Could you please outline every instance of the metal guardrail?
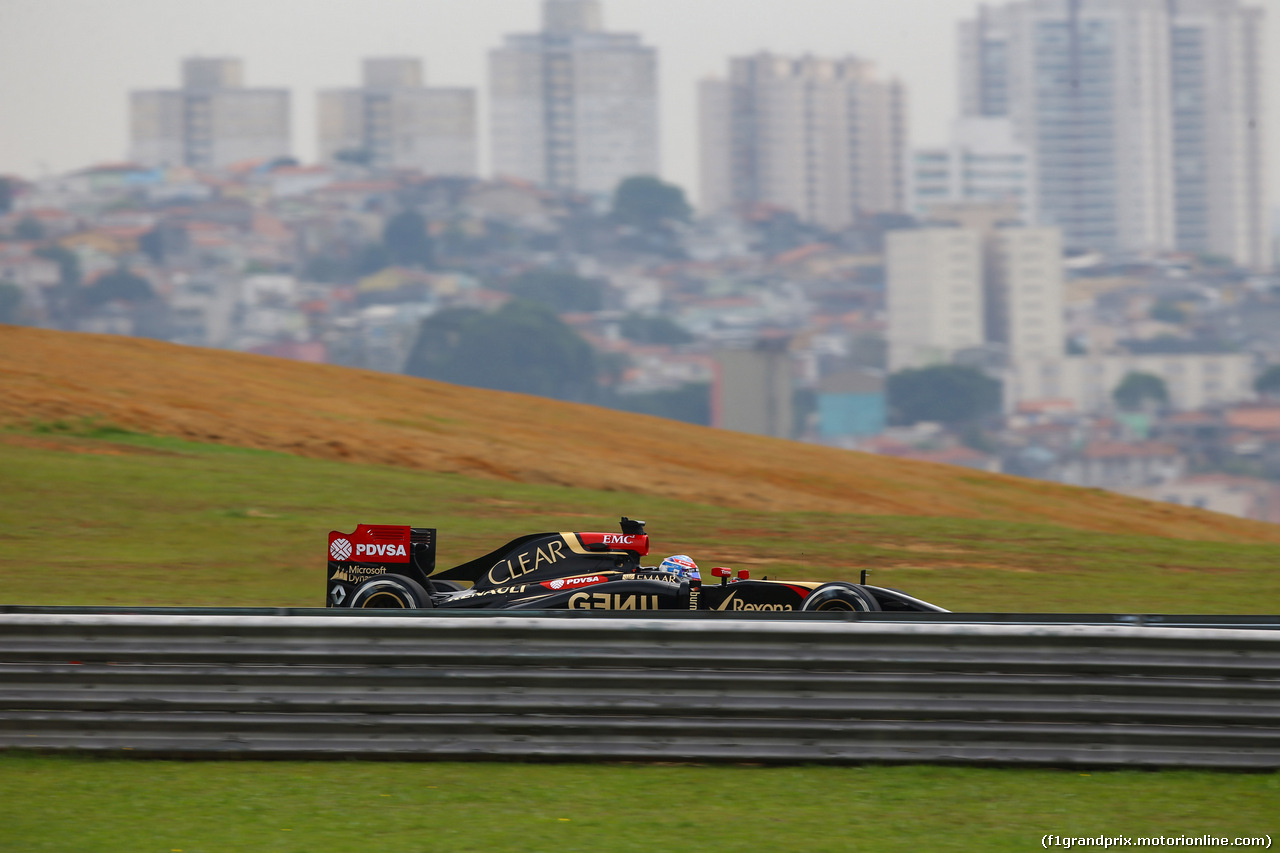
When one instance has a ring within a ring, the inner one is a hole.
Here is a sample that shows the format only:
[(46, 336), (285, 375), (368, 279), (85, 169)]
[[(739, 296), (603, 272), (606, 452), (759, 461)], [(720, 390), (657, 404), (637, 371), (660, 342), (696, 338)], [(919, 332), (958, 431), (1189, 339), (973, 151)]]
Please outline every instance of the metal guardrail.
[[(1232, 628), (1262, 630), (1280, 630), (1280, 615), (1073, 614), (1069, 613), (877, 612), (677, 611), (554, 610), (550, 611), (521, 611), (521, 615), (555, 619), (664, 619), (706, 621), (828, 621), (872, 623), (1002, 625), (1107, 625), (1196, 628)], [(338, 618), (368, 617), (368, 611), (339, 608), (249, 607), (152, 607), (0, 605), (0, 614), (145, 616), (150, 615), (260, 616)], [(378, 618), (423, 619), (487, 619), (512, 614), (497, 610), (386, 610), (378, 612)]]
[(652, 760), (851, 763), (906, 762), (1280, 768), (1280, 633), (1268, 630), (1044, 624), (1004, 625), (937, 621), (806, 621), (518, 616), (394, 618), (384, 616), (35, 613), (0, 613), (0, 748), (105, 752), (142, 756), (440, 759)]

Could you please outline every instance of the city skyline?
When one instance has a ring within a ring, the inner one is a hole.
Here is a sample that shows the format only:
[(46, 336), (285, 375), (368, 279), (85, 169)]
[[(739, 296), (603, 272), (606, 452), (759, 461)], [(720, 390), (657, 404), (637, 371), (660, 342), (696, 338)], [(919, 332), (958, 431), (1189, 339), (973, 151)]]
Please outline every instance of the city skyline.
[[(368, 56), (415, 55), (424, 59), (429, 85), (475, 87), (480, 94), (481, 125), (487, 124), (487, 54), (509, 33), (537, 29), (539, 0), (476, 0), (460, 13), (453, 4), (415, 0), (338, 1), (319, 8), (301, 1), (185, 0), (180, 8), (168, 0), (125, 0), (109, 6), (81, 0), (50, 4), (32, 0), (0, 0), (8, 24), (0, 36), (0, 172), (32, 177), (123, 159), (128, 152), (127, 103), (129, 90), (174, 86), (179, 61), (186, 56), (233, 56), (246, 62), (248, 86), (287, 87), (293, 92), (294, 150), (303, 162), (317, 161), (316, 94), (323, 89), (350, 86), (352, 68)], [(663, 175), (696, 196), (698, 189), (697, 83), (704, 77), (721, 74), (729, 57), (763, 51), (830, 56), (854, 55), (875, 63), (883, 74), (900, 77), (907, 87), (912, 147), (944, 144), (949, 123), (960, 112), (956, 74), (956, 27), (980, 5), (976, 0), (907, 0), (886, 6), (871, 0), (753, 0), (753, 15), (741, 15), (742, 3), (729, 0), (700, 0), (693, 6), (673, 0), (604, 0), (606, 27), (638, 34), (659, 51)], [(1271, 86), (1267, 95), (1272, 153), (1280, 149), (1280, 86)], [(1280, 13), (1266, 20), (1269, 59), (1280, 42)], [(1272, 203), (1280, 203), (1280, 168), (1273, 167), (1268, 181)], [(482, 125), (482, 172), (489, 172), (488, 131)]]

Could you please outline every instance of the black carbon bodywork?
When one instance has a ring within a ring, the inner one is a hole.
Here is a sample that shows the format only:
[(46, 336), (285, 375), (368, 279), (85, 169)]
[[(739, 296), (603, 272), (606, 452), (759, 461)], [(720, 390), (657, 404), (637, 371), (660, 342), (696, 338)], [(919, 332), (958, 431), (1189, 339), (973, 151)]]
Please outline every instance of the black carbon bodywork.
[[(331, 607), (432, 607), (441, 609), (780, 612), (820, 609), (847, 610), (943, 610), (897, 591), (843, 582), (827, 583), (744, 579), (709, 583), (641, 566), (642, 557), (649, 552), (643, 522), (622, 518), (622, 534), (562, 532), (524, 535), (481, 557), (436, 573), (436, 529), (361, 525), (354, 534), (330, 533), (326, 604)], [(367, 594), (371, 587), (378, 587), (378, 595)]]

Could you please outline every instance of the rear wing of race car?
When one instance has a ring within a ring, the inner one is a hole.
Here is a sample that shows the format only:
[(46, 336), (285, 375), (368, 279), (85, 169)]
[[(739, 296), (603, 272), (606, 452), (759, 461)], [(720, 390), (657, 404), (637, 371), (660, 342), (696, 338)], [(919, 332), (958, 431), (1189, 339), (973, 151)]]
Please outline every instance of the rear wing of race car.
[(437, 533), (435, 528), (416, 528), (399, 525), (370, 525), (360, 524), (353, 533), (330, 531), (327, 570), (329, 597), (334, 604), (341, 604), (360, 583), (382, 574), (400, 574), (411, 578), (429, 588), (428, 576), (435, 572)]

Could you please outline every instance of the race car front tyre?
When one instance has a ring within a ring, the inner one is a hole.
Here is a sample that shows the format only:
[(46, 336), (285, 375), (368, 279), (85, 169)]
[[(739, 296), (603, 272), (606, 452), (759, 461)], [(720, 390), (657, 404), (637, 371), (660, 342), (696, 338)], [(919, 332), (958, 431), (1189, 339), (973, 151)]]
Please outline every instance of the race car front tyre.
[(354, 592), (350, 607), (360, 609), (408, 609), (431, 608), (433, 604), (429, 595), (420, 584), (410, 578), (398, 575), (385, 574), (376, 576), (361, 584)]
[(873, 595), (858, 585), (852, 584), (833, 583), (820, 587), (807, 597), (801, 609), (805, 611), (832, 612), (830, 611), (867, 612), (880, 611), (881, 607)]

